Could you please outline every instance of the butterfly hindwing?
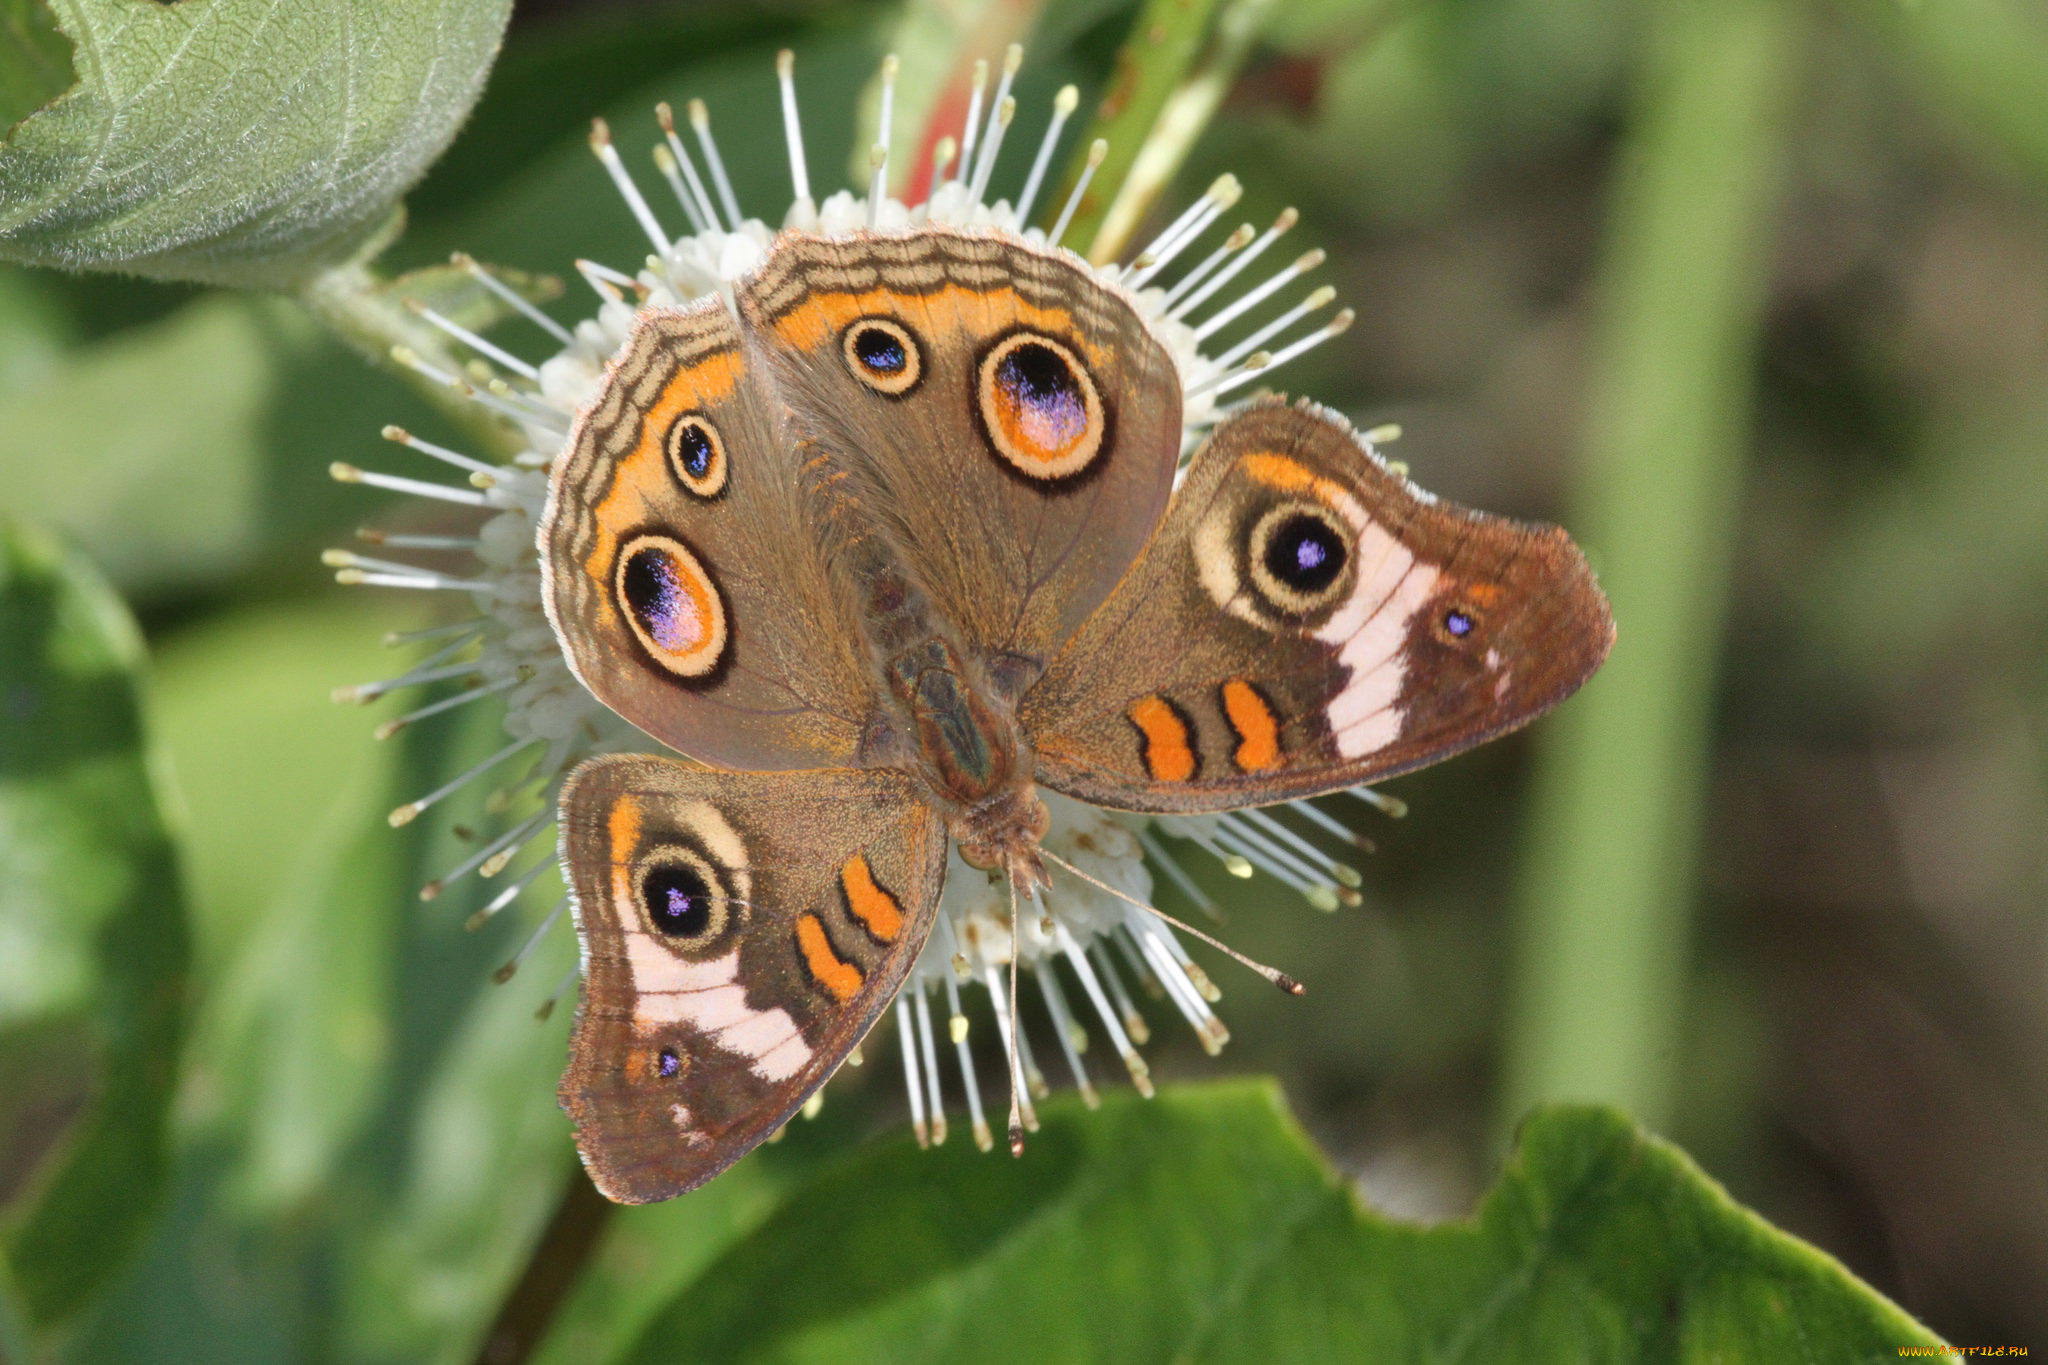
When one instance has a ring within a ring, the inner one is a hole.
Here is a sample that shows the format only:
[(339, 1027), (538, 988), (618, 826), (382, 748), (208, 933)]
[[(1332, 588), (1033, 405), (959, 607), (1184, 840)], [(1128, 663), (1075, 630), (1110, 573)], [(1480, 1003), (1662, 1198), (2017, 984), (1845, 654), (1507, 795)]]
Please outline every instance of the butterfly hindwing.
[(791, 412), (791, 427), (809, 455), (831, 466), (864, 530), (886, 539), (966, 647), (985, 656), (1018, 655), (1034, 673), (1108, 594), (1144, 545), (1167, 501), (1180, 441), (1180, 381), (1170, 357), (1128, 302), (1075, 261), (1005, 234), (933, 227), (906, 235), (821, 238), (786, 232), (759, 271), (738, 288), (741, 313)]
[(828, 767), (852, 763), (873, 690), (850, 590), (829, 573), (822, 534), (777, 404), (745, 356), (736, 320), (715, 294), (686, 309), (643, 309), (594, 406), (580, 416), (554, 475), (539, 538), (547, 609), (575, 670), (595, 695), (631, 722), (680, 751), (718, 766), (753, 770)]
[(562, 796), (563, 845), (584, 959), (584, 987), (560, 1094), (591, 1178), (608, 1197), (631, 1204), (664, 1199), (702, 1184), (769, 1136), (833, 1073), (896, 993), (931, 927), (945, 866), (945, 832), (907, 778), (884, 772), (838, 771), (753, 775), (711, 773), (654, 756), (594, 758), (575, 771)]
[(1518, 524), (1436, 501), (1387, 468), (1339, 417), (1312, 406), (1266, 401), (1227, 419), (1197, 454), (1157, 536), (1135, 567), (1024, 699), (1020, 715), (1036, 749), (1038, 778), (1056, 790), (1113, 808), (1159, 811), (1213, 811), (1316, 794), (1418, 768), (1527, 722), (1577, 689), (1606, 656), (1614, 635), (1611, 614), (1584, 558), (1561, 528)]

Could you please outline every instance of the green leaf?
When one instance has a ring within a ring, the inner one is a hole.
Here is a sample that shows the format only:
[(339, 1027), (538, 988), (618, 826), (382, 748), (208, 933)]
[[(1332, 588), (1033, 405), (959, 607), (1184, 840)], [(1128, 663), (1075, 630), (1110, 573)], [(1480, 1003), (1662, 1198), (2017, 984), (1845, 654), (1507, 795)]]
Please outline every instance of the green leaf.
[(374, 708), (335, 705), (328, 696), (336, 683), (365, 680), (381, 664), (396, 673), (405, 665), (373, 648), (379, 632), (418, 625), (418, 604), (337, 590), (320, 599), (239, 611), (168, 640), (158, 657), (161, 731), (192, 826), (185, 842), (191, 872), (200, 974), (209, 989), (195, 1014), (184, 1115), (190, 1125), (237, 1152), (228, 1194), (241, 1215), (296, 1210), (327, 1177), (373, 1107), (388, 1058), (394, 945), (410, 894), (399, 862), (403, 849), (381, 817), (391, 797), (393, 748), (371, 740), (372, 726), (395, 709), (388, 699)]
[(47, 0), (0, 0), (0, 135), (38, 107), (61, 94), (75, 79), (68, 43), (58, 31)]
[(125, 607), (87, 563), (46, 536), (0, 520), (0, 1241), (25, 1317), (42, 1326), (68, 1318), (126, 1258), (153, 1216), (166, 1177), (165, 1134), (182, 1027), (188, 931), (177, 863), (159, 804), (159, 780), (146, 751), (141, 711), (141, 642)]
[(0, 153), (0, 254), (17, 261), (248, 286), (291, 287), (362, 249), (391, 225), (397, 201), (447, 145), (481, 89), (509, 13), (509, 0), (290, 0), (190, 0), (176, 5), (144, 0), (52, 0), (59, 27), (74, 43), (78, 85), (16, 126)]
[[(377, 440), (378, 427), (391, 421), (466, 447), (404, 383), (350, 355), (294, 305), (282, 300), (205, 294), (161, 317), (85, 345), (66, 347), (59, 299), (36, 287), (57, 277), (0, 267), (0, 508), (57, 529), (77, 542), (132, 600), (204, 589), (289, 546), (297, 553), (283, 571), (310, 585), (322, 577), (306, 537), (374, 514), (391, 499), (361, 488), (338, 488), (326, 474), (329, 462), (341, 460), (420, 475), (432, 472)], [(430, 295), (474, 317), (460, 296)]]
[(1526, 1124), (1518, 1154), (1472, 1221), (1424, 1229), (1371, 1214), (1308, 1144), (1268, 1084), (1241, 1082), (1168, 1090), (1152, 1103), (1123, 1098), (1090, 1115), (1071, 1102), (1056, 1106), (1020, 1162), (988, 1157), (963, 1144), (924, 1154), (904, 1139), (869, 1149), (813, 1182), (673, 1300), (624, 1359), (649, 1362), (1098, 1361), (1138, 1362), (1545, 1361), (1894, 1361), (1899, 1346), (1937, 1340), (1829, 1258), (1744, 1211), (1682, 1154), (1609, 1109), (1544, 1109)]

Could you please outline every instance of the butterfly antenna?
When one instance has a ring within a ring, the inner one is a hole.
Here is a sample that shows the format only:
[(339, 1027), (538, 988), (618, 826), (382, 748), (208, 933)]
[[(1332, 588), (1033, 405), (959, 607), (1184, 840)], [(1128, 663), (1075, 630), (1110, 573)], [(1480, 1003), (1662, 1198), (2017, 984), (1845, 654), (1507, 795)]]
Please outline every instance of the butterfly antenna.
[(1148, 913), (1172, 927), (1192, 936), (1225, 954), (1286, 992), (1297, 996), (1305, 993), (1305, 987), (1297, 980), (1278, 970), (1255, 961), (1212, 936), (1145, 903), (1090, 875), (1071, 863), (1041, 846), (1037, 849), (1041, 855), (1078, 878)]
[(1018, 962), (1021, 955), (1021, 927), (1019, 919), (1017, 890), (1014, 878), (1005, 877), (1009, 883), (1011, 943), (1008, 998), (1005, 1003), (1009, 1021), (1006, 1037), (1011, 1092), (1008, 1125), (1009, 1144), (1013, 1157), (1021, 1157), (1024, 1150), (1024, 1128), (1022, 1120), (1022, 1072), (1018, 1044)]

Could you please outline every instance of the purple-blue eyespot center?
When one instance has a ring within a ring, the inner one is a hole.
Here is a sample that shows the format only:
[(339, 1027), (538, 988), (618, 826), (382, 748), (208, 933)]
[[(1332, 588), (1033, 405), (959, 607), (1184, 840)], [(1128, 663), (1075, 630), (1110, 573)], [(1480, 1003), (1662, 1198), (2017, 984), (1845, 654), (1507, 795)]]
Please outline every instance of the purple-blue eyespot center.
[(877, 326), (868, 325), (859, 328), (852, 343), (854, 352), (862, 365), (874, 372), (892, 376), (901, 372), (908, 364), (908, 354), (901, 340), (892, 333)]
[(1321, 518), (1306, 512), (1296, 512), (1275, 527), (1266, 543), (1264, 559), (1266, 568), (1273, 578), (1296, 592), (1312, 596), (1327, 590), (1343, 571), (1347, 550), (1335, 529)]
[(1063, 455), (1086, 436), (1089, 424), (1088, 404), (1080, 381), (1065, 358), (1049, 346), (1028, 340), (1006, 351), (996, 366), (995, 380), (999, 417), (1012, 440), (1032, 453), (1051, 459)]
[(701, 938), (713, 928), (713, 891), (701, 871), (687, 865), (663, 863), (648, 869), (642, 877), (642, 897), (655, 929), (663, 934), (688, 940)]
[(702, 641), (708, 629), (698, 602), (686, 586), (683, 566), (661, 546), (646, 546), (634, 552), (627, 561), (622, 580), (624, 596), (630, 609), (645, 631), (661, 648), (676, 653), (686, 653)]

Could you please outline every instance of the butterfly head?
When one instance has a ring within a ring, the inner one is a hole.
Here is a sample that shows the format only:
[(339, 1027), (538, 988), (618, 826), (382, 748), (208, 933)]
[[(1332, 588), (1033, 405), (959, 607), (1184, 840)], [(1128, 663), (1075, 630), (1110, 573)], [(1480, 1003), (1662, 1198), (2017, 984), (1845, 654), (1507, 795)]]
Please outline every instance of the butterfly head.
[(1051, 826), (1050, 810), (1028, 781), (965, 813), (952, 822), (951, 832), (963, 860), (971, 866), (989, 871), (1002, 870), (1021, 894), (1048, 887), (1051, 879), (1038, 848)]

